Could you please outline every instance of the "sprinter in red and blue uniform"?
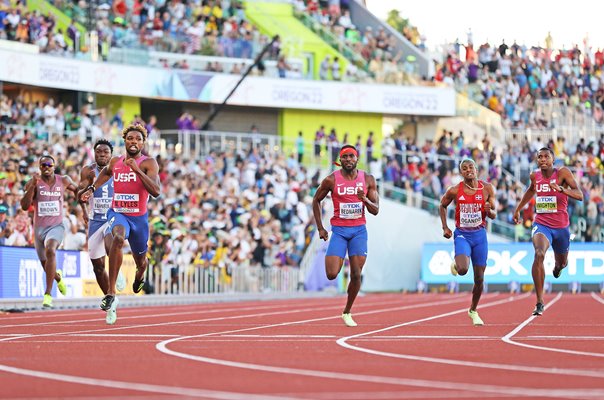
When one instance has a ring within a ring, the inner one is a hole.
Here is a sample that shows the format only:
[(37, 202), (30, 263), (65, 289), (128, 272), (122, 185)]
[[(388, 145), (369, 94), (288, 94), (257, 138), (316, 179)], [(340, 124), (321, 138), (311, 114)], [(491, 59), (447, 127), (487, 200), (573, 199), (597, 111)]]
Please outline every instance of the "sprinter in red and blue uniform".
[(95, 182), (82, 192), (81, 199), (86, 202), (94, 192), (113, 177), (114, 191), (111, 206), (107, 213), (108, 225), (106, 229), (112, 234), (113, 238), (109, 256), (109, 288), (101, 303), (101, 309), (107, 311), (106, 323), (111, 325), (115, 323), (117, 316), (116, 310), (118, 302), (116, 295), (116, 281), (123, 260), (122, 248), (125, 240), (128, 240), (137, 269), (132, 289), (136, 293), (140, 292), (144, 285), (144, 275), (148, 265), (147, 252), (149, 233), (147, 206), (149, 196), (158, 197), (160, 193), (159, 168), (157, 161), (142, 154), (143, 148), (147, 138), (147, 132), (144, 126), (139, 124), (133, 124), (122, 130), (126, 151), (126, 156), (113, 157), (110, 162), (99, 174)]
[(327, 278), (333, 280), (338, 276), (347, 253), (350, 261), (350, 277), (347, 302), (342, 315), (342, 319), (346, 325), (352, 327), (357, 326), (351, 315), (352, 306), (361, 286), (361, 273), (367, 257), (367, 236), (365, 210), (374, 215), (378, 215), (379, 207), (379, 199), (375, 178), (371, 175), (357, 169), (358, 153), (355, 147), (350, 145), (344, 145), (341, 149), (339, 155), (341, 163), (341, 169), (335, 171), (323, 180), (313, 198), (313, 212), (320, 239), (327, 240), (329, 235), (322, 222), (320, 202), (330, 193), (333, 200), (334, 214), (331, 220), (332, 234), (325, 258), (325, 265)]
[(537, 152), (537, 162), (540, 169), (530, 174), (530, 184), (516, 208), (513, 219), (515, 223), (521, 222), (520, 213), (529, 201), (536, 195), (535, 209), (536, 215), (532, 229), (532, 240), (535, 252), (532, 268), (532, 273), (537, 300), (533, 315), (542, 315), (545, 310), (543, 296), (545, 276), (544, 262), (545, 254), (551, 244), (554, 251), (555, 265), (552, 273), (555, 278), (560, 277), (561, 271), (568, 265), (568, 254), (570, 246), (570, 238), (569, 217), (567, 209), (568, 197), (579, 201), (583, 201), (583, 195), (572, 172), (567, 167), (554, 168), (554, 152), (549, 148), (544, 147)]
[[(468, 314), (472, 321), (473, 325), (485, 325), (478, 314), (477, 307), (483, 290), (484, 274), (487, 265), (488, 245), (486, 230), (486, 218), (496, 218), (495, 193), (493, 186), (489, 183), (478, 180), (476, 164), (472, 159), (467, 158), (461, 161), (459, 168), (463, 181), (456, 185), (449, 188), (441, 200), (439, 211), (442, 224), (443, 236), (448, 239), (453, 235), (454, 239), (455, 258), (451, 266), (451, 274), (456, 275), (465, 275), (468, 271), (471, 259), (474, 276), (474, 284), (472, 292), (472, 302)], [(455, 200), (455, 218), (456, 228), (454, 234), (447, 225), (447, 207)]]

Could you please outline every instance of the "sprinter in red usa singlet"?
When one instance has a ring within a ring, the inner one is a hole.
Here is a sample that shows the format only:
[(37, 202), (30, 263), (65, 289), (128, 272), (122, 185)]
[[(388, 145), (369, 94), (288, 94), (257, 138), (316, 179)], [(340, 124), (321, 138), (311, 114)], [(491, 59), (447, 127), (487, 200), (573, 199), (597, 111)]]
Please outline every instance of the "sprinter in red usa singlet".
[(548, 248), (552, 246), (554, 252), (555, 264), (552, 274), (557, 279), (560, 275), (562, 270), (567, 266), (570, 241), (569, 215), (567, 210), (568, 196), (582, 202), (583, 194), (570, 170), (566, 167), (554, 168), (554, 152), (549, 148), (544, 147), (537, 152), (537, 162), (540, 169), (530, 174), (530, 184), (516, 208), (513, 219), (515, 223), (521, 222), (520, 213), (528, 202), (536, 195), (535, 211), (536, 215), (532, 230), (532, 240), (535, 252), (532, 268), (532, 274), (537, 300), (533, 315), (541, 316), (544, 311), (544, 303), (543, 296), (545, 277), (544, 259)]
[(342, 315), (342, 319), (346, 325), (352, 327), (357, 326), (351, 315), (352, 306), (361, 286), (361, 273), (367, 257), (367, 236), (365, 210), (374, 215), (378, 215), (379, 207), (379, 199), (376, 182), (373, 176), (357, 169), (358, 153), (355, 147), (350, 145), (346, 145), (341, 148), (339, 155), (341, 163), (341, 169), (334, 172), (323, 180), (313, 198), (313, 212), (320, 239), (327, 240), (329, 235), (322, 222), (320, 202), (331, 192), (334, 209), (334, 214), (331, 220), (332, 234), (325, 258), (326, 275), (331, 281), (337, 277), (342, 267), (347, 252), (350, 260), (350, 277), (347, 302)]
[(149, 196), (158, 197), (161, 189), (158, 175), (159, 169), (157, 161), (142, 154), (143, 148), (147, 138), (147, 132), (144, 126), (139, 124), (133, 124), (122, 130), (126, 151), (126, 156), (113, 157), (110, 162), (99, 174), (94, 183), (89, 186), (81, 192), (80, 196), (83, 201), (88, 201), (94, 192), (113, 177), (114, 191), (111, 206), (107, 213), (107, 230), (112, 234), (113, 238), (109, 256), (109, 287), (106, 294), (101, 303), (101, 309), (107, 311), (106, 322), (111, 325), (116, 321), (118, 300), (116, 296), (116, 282), (123, 258), (122, 249), (125, 240), (128, 240), (137, 269), (133, 285), (133, 291), (137, 293), (141, 291), (144, 285), (144, 275), (148, 265), (147, 252), (149, 233), (147, 206)]

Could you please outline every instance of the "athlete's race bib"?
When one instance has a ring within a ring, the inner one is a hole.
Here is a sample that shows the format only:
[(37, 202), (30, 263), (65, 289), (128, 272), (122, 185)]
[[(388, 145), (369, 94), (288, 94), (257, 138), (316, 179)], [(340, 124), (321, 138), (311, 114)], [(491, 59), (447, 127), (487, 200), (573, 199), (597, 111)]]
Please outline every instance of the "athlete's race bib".
[(474, 228), (479, 227), (482, 223), (482, 213), (480, 204), (459, 204), (460, 212), (460, 228)]
[(463, 228), (473, 228), (478, 227), (481, 225), (482, 221), (482, 217), (481, 212), (475, 212), (471, 213), (460, 213), (460, 227)]
[(54, 217), (60, 215), (60, 208), (59, 210), (60, 203), (57, 199), (52, 201), (42, 201), (38, 203), (38, 217)]
[(133, 194), (115, 193), (113, 199), (113, 208), (115, 212), (122, 213), (136, 213), (140, 212), (139, 194)]
[(97, 214), (106, 215), (107, 212), (110, 207), (112, 202), (112, 198), (96, 198), (96, 196), (93, 200), (93, 213)]
[(357, 219), (362, 217), (363, 213), (363, 202), (356, 202), (354, 203), (340, 203), (339, 215), (341, 219)]
[(536, 196), (536, 212), (540, 214), (541, 213), (557, 213), (557, 196)]

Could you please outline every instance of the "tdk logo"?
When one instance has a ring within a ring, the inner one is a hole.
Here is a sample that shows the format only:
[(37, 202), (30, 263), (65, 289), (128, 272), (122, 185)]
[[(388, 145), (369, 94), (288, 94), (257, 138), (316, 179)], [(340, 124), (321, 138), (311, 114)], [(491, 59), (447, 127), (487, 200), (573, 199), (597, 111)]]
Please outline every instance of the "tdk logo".
[(130, 173), (119, 173), (115, 174), (114, 179), (115, 182), (133, 182), (137, 180), (137, 178), (136, 173), (132, 172), (128, 172)]
[(139, 195), (137, 194), (114, 194), (114, 200), (119, 201), (138, 201), (139, 199)]

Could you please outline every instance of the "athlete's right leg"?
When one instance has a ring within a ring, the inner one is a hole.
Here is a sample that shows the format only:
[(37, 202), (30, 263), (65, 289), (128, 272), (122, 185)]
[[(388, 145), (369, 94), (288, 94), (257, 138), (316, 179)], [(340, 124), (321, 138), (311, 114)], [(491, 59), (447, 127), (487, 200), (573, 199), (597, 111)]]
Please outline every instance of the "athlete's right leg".
[(470, 243), (468, 239), (464, 237), (464, 232), (461, 232), (456, 229), (454, 233), (454, 250), (455, 248), (454, 265), (452, 267), (458, 274), (463, 276), (468, 272), (470, 264), (470, 257), (472, 252)]
[(545, 232), (537, 230), (533, 234), (532, 239), (535, 253), (532, 268), (532, 275), (536, 293), (537, 303), (543, 304), (543, 293), (545, 276), (544, 261), (545, 256), (550, 244), (550, 240)]
[(56, 252), (58, 247), (60, 243), (54, 239), (50, 239), (45, 241), (45, 245), (44, 252), (46, 260), (43, 264), (44, 269), (46, 273), (46, 289), (45, 294), (50, 295), (53, 285), (53, 281), (57, 280), (57, 282), (61, 279), (56, 272)]
[(336, 279), (340, 272), (344, 262), (344, 258), (337, 256), (325, 255), (325, 265), (326, 275), (329, 280), (333, 280)]
[(345, 258), (348, 246), (348, 240), (344, 235), (345, 231), (344, 227), (332, 226), (331, 236), (325, 258), (325, 265), (326, 275), (329, 280), (334, 280), (340, 272)]
[(106, 294), (115, 295), (116, 291), (115, 285), (118, 273), (121, 267), (123, 260), (122, 248), (126, 239), (126, 227), (123, 225), (114, 225), (111, 231), (112, 235), (112, 242), (109, 254), (109, 286)]

